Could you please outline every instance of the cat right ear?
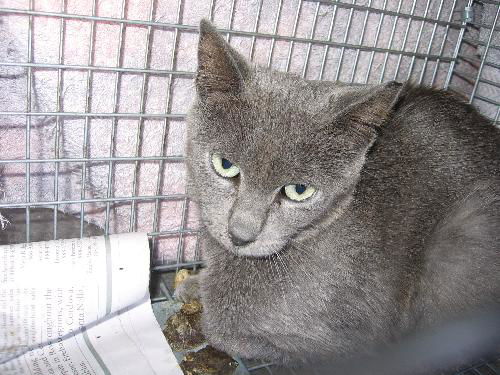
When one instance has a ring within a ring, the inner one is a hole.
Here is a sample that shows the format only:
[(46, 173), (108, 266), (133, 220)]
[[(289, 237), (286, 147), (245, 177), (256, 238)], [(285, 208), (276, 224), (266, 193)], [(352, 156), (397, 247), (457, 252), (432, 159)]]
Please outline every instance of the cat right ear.
[(200, 96), (205, 97), (213, 93), (231, 93), (238, 94), (242, 89), (243, 81), (248, 77), (250, 70), (244, 58), (227, 43), (217, 32), (213, 25), (207, 20), (200, 21), (200, 33), (198, 51), (198, 69), (196, 79), (196, 84), (197, 90)]

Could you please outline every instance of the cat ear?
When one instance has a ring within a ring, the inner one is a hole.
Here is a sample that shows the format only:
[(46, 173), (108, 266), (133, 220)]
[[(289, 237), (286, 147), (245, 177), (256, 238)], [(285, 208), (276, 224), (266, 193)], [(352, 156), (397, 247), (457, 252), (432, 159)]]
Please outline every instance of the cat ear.
[(243, 81), (249, 74), (250, 70), (244, 58), (229, 45), (216, 31), (213, 25), (207, 20), (200, 21), (200, 33), (198, 51), (198, 70), (196, 78), (196, 85), (198, 92), (201, 96), (206, 96), (212, 93), (218, 92), (227, 93), (237, 93), (241, 90)]
[(391, 81), (380, 85), (362, 87), (354, 89), (354, 98), (343, 110), (344, 114), (350, 122), (376, 129), (380, 129), (396, 109), (397, 105), (406, 89), (406, 85), (395, 81)]

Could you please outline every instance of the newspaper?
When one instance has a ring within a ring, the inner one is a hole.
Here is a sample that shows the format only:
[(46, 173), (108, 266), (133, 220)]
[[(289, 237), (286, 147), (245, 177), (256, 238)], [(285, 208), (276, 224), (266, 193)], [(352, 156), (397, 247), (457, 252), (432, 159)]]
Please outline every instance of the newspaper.
[(142, 374), (182, 375), (181, 370), (153, 314), (148, 290), (149, 280), (150, 253), (146, 234), (130, 233), (109, 236), (0, 246), (0, 375), (43, 375), (47, 374), (76, 375), (103, 375)]

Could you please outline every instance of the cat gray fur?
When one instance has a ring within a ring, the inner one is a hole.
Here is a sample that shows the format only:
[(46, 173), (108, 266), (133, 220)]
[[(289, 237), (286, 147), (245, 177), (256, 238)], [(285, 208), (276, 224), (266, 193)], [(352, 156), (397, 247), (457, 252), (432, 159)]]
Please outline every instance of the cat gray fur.
[[(187, 158), (189, 196), (200, 205), (204, 230), (201, 239), (208, 267), (175, 293), (186, 300), (199, 292), (204, 306), (202, 321), (203, 331), (211, 344), (233, 355), (283, 362), (331, 357), (342, 357), (372, 348), (471, 309), (500, 300), (500, 132), (470, 106), (448, 92), (392, 82), (375, 86), (352, 86), (304, 80), (296, 76), (249, 66), (216, 32), (209, 22), (201, 21), (198, 58), (197, 97), (189, 116)], [(212, 169), (210, 155), (217, 151), (242, 169), (239, 178), (223, 179)], [(292, 202), (279, 193), (282, 186), (292, 183), (310, 184), (318, 188), (314, 196), (303, 202)], [(251, 240), (247, 246), (235, 246), (228, 233)]]

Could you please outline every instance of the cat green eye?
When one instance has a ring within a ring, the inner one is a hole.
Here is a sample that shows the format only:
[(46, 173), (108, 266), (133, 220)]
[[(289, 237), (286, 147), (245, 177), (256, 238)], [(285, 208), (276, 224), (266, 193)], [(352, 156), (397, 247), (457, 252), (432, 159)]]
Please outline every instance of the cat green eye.
[(212, 164), (216, 172), (221, 176), (226, 178), (230, 178), (235, 177), (240, 173), (240, 169), (230, 161), (224, 158), (218, 153), (214, 153), (211, 158)]
[(315, 193), (316, 189), (310, 186), (308, 186), (300, 184), (289, 184), (291, 185), (286, 185), (284, 188), (284, 194), (290, 199), (294, 201), (303, 201), (309, 198)]

